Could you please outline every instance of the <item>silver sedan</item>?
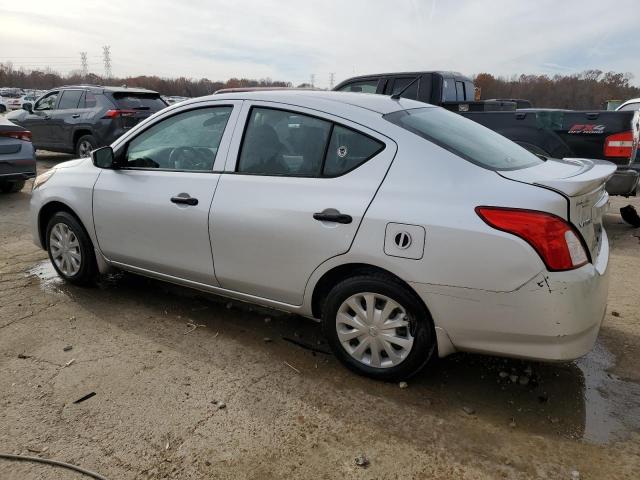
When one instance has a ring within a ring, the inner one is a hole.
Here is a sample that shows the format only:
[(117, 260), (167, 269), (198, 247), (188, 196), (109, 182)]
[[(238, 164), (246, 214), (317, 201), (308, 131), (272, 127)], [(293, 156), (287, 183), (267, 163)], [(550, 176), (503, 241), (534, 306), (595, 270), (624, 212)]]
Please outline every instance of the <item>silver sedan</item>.
[(603, 185), (616, 169), (611, 163), (585, 160), (543, 160), (488, 129), (445, 110), (409, 100), (356, 93), (283, 90), (229, 93), (194, 99), (167, 108), (144, 121), (108, 147), (93, 151), (92, 158), (64, 162), (35, 179), (31, 205), (34, 241), (47, 252), (61, 278), (85, 286), (110, 269), (120, 269), (320, 320), (335, 355), (354, 372), (385, 380), (405, 379), (422, 369), (432, 357), (464, 351), (546, 360), (572, 360), (590, 351), (597, 337), (607, 298), (609, 245), (601, 220), (609, 201)]

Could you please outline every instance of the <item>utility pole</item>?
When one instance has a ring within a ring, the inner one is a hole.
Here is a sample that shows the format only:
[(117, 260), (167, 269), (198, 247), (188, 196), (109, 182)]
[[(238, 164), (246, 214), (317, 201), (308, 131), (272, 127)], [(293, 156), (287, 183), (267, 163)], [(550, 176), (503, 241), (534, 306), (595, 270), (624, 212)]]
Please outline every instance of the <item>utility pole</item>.
[(110, 46), (106, 45), (108, 46), (103, 46), (103, 60), (104, 64), (105, 76), (106, 78), (110, 78), (112, 76), (111, 67)]
[(80, 52), (81, 61), (82, 69), (82, 76), (83, 80), (87, 78), (88, 72), (88, 67), (87, 52)]
[(333, 72), (332, 71), (329, 75), (329, 89), (332, 90), (334, 86), (335, 73)]
[(312, 73), (310, 76), (310, 80), (311, 88), (315, 88), (315, 74)]

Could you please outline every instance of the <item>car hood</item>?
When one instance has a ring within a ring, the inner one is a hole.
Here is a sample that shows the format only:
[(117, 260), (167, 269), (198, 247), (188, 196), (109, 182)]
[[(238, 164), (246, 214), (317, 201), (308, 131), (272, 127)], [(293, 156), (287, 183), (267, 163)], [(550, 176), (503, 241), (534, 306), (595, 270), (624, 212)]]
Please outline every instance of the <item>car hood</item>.
[(88, 158), (82, 158), (66, 161), (58, 164), (51, 168), (57, 169), (60, 169), (76, 167), (91, 161), (91, 158), (87, 157)]

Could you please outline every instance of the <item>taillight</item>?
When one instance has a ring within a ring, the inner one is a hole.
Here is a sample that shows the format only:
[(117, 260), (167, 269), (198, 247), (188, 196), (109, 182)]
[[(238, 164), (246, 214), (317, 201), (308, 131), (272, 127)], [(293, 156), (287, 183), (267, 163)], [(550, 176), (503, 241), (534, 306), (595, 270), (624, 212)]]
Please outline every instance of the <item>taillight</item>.
[(476, 207), (476, 212), (488, 225), (496, 229), (518, 236), (531, 245), (541, 258), (549, 271), (562, 271), (575, 269), (588, 263), (588, 257), (579, 233), (567, 222), (558, 216), (548, 213), (533, 210), (515, 209), (499, 207)]
[(627, 132), (619, 133), (606, 137), (605, 141), (604, 152), (604, 157), (619, 157), (628, 158), (631, 156), (633, 148), (633, 134), (632, 130)]
[(3, 137), (7, 137), (30, 142), (32, 141), (32, 134), (30, 131), (24, 130), (22, 131), (12, 131), (0, 132), (0, 136)]
[(135, 115), (136, 111), (134, 110), (126, 110), (115, 109), (111, 110), (108, 110), (102, 118), (108, 118), (127, 117), (131, 117)]

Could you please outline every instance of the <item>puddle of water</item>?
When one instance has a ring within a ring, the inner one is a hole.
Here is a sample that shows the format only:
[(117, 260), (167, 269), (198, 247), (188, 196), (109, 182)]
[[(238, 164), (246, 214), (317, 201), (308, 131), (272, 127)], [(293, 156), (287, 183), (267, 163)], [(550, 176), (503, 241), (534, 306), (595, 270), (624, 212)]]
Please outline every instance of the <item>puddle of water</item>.
[(615, 356), (599, 342), (591, 353), (575, 362), (584, 376), (585, 430), (583, 439), (595, 443), (604, 443), (623, 435), (626, 431), (640, 430), (640, 385), (625, 381), (607, 371), (615, 365)]
[(48, 293), (59, 293), (63, 290), (64, 281), (58, 275), (50, 261), (47, 259), (35, 265), (26, 272), (27, 276), (37, 277), (40, 281), (40, 286), (42, 290)]

